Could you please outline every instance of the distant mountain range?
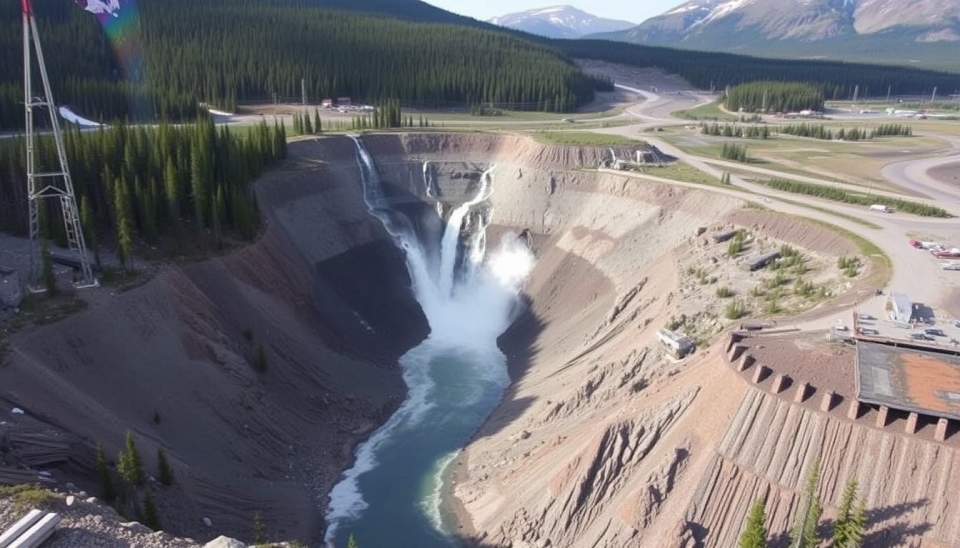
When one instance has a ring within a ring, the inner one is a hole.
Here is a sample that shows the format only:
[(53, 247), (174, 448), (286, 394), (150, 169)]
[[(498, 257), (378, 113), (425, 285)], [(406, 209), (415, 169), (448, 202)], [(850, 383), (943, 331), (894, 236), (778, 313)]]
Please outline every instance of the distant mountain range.
[(551, 38), (578, 38), (590, 34), (616, 32), (632, 28), (636, 24), (631, 22), (601, 18), (587, 13), (571, 6), (566, 5), (530, 10), (506, 15), (488, 20), (492, 24)]
[(628, 30), (594, 36), (642, 44), (771, 56), (843, 58), (861, 60), (931, 63), (938, 59), (957, 66), (956, 55), (960, 48), (960, 0), (693, 0)]

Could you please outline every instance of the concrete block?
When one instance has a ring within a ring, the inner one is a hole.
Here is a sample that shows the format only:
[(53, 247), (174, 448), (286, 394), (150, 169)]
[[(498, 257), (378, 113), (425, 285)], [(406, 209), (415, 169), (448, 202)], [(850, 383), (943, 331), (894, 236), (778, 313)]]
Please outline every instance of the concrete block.
[(919, 415), (915, 412), (910, 412), (905, 427), (905, 432), (908, 434), (915, 434), (917, 430)]
[(809, 393), (810, 386), (808, 382), (803, 382), (798, 385), (794, 398), (794, 402), (799, 403), (803, 402), (807, 398), (807, 394)]
[(833, 390), (827, 390), (824, 394), (823, 398), (821, 403), (820, 410), (824, 412), (828, 412), (832, 409), (835, 393)]
[(5, 548), (33, 526), (45, 514), (41, 510), (33, 509), (26, 515), (1, 534), (0, 535), (0, 548)]
[(777, 394), (783, 391), (790, 382), (790, 377), (785, 374), (780, 374), (775, 378), (772, 389), (774, 394)]
[(940, 418), (937, 424), (934, 437), (936, 441), (941, 442), (946, 441), (946, 437), (949, 423), (948, 419), (944, 418)]
[(860, 408), (860, 403), (857, 399), (852, 399), (848, 411), (847, 418), (851, 420), (855, 420), (859, 418)]
[(726, 352), (729, 353), (735, 348), (737, 342), (734, 335), (731, 333), (728, 338), (728, 340), (725, 349)]
[(743, 372), (755, 363), (755, 359), (752, 355), (748, 354), (744, 354), (741, 359), (737, 368), (738, 371)]
[(878, 415), (876, 421), (876, 426), (882, 428), (886, 426), (887, 424), (889, 412), (889, 406), (880, 406)]
[(769, 370), (766, 366), (760, 365), (762, 366), (757, 367), (754, 374), (752, 378), (752, 382), (756, 384), (760, 383), (766, 376)]
[(62, 518), (57, 513), (47, 513), (28, 530), (16, 540), (8, 546), (11, 548), (34, 548), (40, 545), (54, 533)]

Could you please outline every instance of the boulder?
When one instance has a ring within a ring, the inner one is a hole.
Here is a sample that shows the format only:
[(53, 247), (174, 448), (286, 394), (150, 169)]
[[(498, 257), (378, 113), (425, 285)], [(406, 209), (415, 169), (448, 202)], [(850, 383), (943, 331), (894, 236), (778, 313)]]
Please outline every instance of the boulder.
[(204, 545), (203, 548), (247, 548), (247, 544), (244, 543), (235, 539), (224, 536), (220, 536)]
[(212, 521), (209, 517), (203, 517), (202, 520), (203, 524), (207, 527), (211, 527), (213, 526)]

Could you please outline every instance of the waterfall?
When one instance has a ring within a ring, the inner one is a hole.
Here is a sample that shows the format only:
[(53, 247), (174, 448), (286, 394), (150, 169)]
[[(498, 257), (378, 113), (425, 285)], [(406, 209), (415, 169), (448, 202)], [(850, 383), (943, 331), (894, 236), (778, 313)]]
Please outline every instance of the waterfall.
[[(332, 543), (344, 521), (360, 528), (391, 527), (392, 543), (423, 546), (422, 531), (405, 519), (396, 519), (396, 523), (378, 525), (364, 524), (364, 516), (376, 510), (367, 501), (378, 496), (374, 489), (389, 489), (393, 486), (361, 488), (360, 477), (368, 476), (388, 483), (392, 478), (379, 478), (374, 472), (405, 478), (412, 467), (426, 476), (423, 481), (433, 486), (430, 494), (410, 493), (418, 499), (400, 509), (379, 507), (379, 520), (391, 511), (408, 512), (413, 507), (439, 531), (442, 527), (441, 497), (442, 475), (456, 450), (462, 446), (496, 404), (509, 381), (505, 358), (495, 342), (516, 316), (519, 290), (533, 266), (534, 259), (524, 239), (510, 234), (488, 258), (486, 251), (486, 230), (491, 216), (488, 201), (494, 187), (494, 167), (483, 172), (475, 196), (453, 209), (438, 238), (428, 236), (421, 241), (408, 218), (390, 208), (375, 163), (358, 137), (351, 136), (356, 145), (364, 199), (370, 214), (380, 221), (396, 246), (403, 251), (414, 294), (429, 324), (430, 336), (399, 359), (409, 394), (395, 414), (356, 450), (356, 462), (331, 492), (327, 515), (327, 543)], [(425, 193), (439, 195), (434, 166), (424, 162)], [(423, 439), (439, 445), (430, 454)], [(427, 462), (413, 462), (421, 456)], [(439, 253), (433, 248), (439, 240)]]

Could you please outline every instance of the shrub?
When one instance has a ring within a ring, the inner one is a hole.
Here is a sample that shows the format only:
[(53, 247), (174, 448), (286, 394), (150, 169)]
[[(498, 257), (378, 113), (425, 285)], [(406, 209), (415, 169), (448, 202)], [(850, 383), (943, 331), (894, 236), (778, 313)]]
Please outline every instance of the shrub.
[(53, 494), (40, 486), (36, 484), (23, 484), (8, 487), (0, 486), (0, 498), (13, 498), (14, 511), (18, 513), (30, 508), (47, 509), (53, 508), (59, 499)]
[(734, 320), (738, 319), (746, 315), (746, 310), (743, 302), (737, 299), (732, 301), (726, 306), (725, 311), (725, 316), (727, 319)]
[(726, 286), (722, 286), (717, 288), (716, 293), (717, 298), (728, 298), (733, 296), (734, 294), (733, 290)]

